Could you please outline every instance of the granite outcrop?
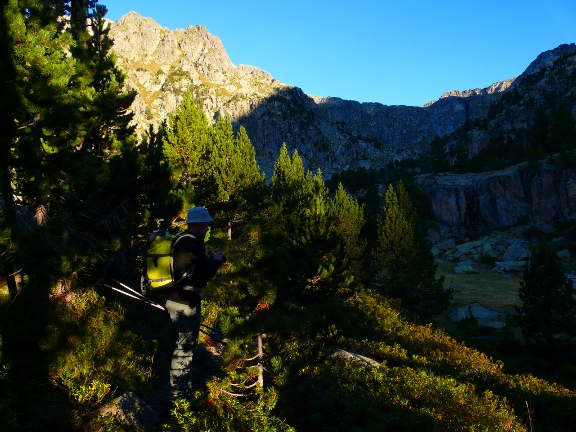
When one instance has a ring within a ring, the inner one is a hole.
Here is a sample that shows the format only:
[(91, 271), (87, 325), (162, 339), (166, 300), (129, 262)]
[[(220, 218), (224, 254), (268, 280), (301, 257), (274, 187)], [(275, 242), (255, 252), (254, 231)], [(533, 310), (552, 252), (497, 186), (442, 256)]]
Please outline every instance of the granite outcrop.
[(462, 236), (469, 230), (489, 232), (493, 230), (524, 223), (543, 224), (552, 225), (561, 222), (576, 220), (576, 174), (560, 168), (556, 165), (546, 162), (536, 164), (522, 163), (504, 170), (485, 173), (423, 175), (418, 178), (418, 183), (431, 199), (433, 213), (444, 235)]

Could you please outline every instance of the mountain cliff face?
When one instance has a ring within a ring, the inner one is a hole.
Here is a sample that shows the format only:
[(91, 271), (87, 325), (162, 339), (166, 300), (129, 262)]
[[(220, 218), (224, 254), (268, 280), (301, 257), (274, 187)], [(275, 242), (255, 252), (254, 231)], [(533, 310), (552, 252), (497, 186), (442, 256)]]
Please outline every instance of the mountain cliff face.
[[(167, 30), (152, 20), (132, 12), (112, 24), (110, 32), (119, 64), (127, 72), (127, 85), (138, 92), (133, 108), (138, 131), (145, 132), (151, 124), (156, 125), (175, 109), (187, 89), (193, 90), (209, 119), (228, 114), (236, 127), (244, 125), (255, 147), (259, 164), (269, 180), (281, 145), (285, 142), (290, 150), (297, 149), (307, 167), (314, 171), (320, 167), (325, 178), (344, 170), (360, 168), (383, 168), (391, 161), (416, 157), (426, 150), (435, 135), (444, 138), (448, 153), (464, 142), (469, 156), (475, 155), (496, 139), (505, 143), (516, 139), (533, 125), (535, 106), (556, 106), (561, 99), (576, 114), (576, 44), (563, 45), (539, 55), (521, 75), (483, 89), (449, 92), (422, 107), (394, 106), (306, 95), (297, 87), (277, 81), (268, 73), (252, 66), (232, 64), (219, 38), (209, 33), (205, 26), (191, 26), (185, 29)], [(541, 168), (537, 174), (532, 168), (517, 167), (508, 171), (489, 174), (426, 177), (420, 181), (432, 198), (436, 216), (447, 231), (460, 231), (465, 227), (498, 227), (514, 223), (523, 216), (535, 221), (574, 220), (574, 178), (563, 173), (553, 173), (552, 168)]]
[(576, 174), (561, 170), (556, 166), (547, 163), (530, 165), (526, 162), (504, 170), (478, 174), (444, 174), (419, 176), (418, 181), (422, 189), (430, 196), (434, 214), (440, 225), (445, 236), (461, 236), (469, 229), (489, 232), (495, 229), (512, 226), (521, 223), (546, 224), (551, 225), (565, 221), (576, 221)]
[[(361, 166), (380, 168), (390, 161), (416, 156), (426, 147), (434, 135), (443, 136), (454, 132), (467, 121), (485, 117), (492, 102), (515, 83), (514, 78), (488, 87), (463, 92), (451, 91), (423, 107), (389, 106), (376, 103), (360, 103), (332, 97), (323, 98), (306, 95), (299, 88), (279, 82), (267, 73), (255, 67), (232, 64), (219, 38), (210, 34), (204, 26), (191, 26), (186, 29), (170, 30), (163, 28), (150, 18), (145, 18), (133, 12), (111, 24), (111, 35), (120, 65), (128, 72), (128, 85), (139, 93), (133, 106), (139, 131), (145, 131), (149, 124), (157, 124), (175, 109), (186, 89), (193, 87), (210, 119), (222, 115), (229, 115), (235, 123), (245, 127), (256, 149), (261, 166), (269, 175), (283, 141), (292, 149), (297, 149), (310, 169), (321, 168), (326, 178), (336, 172)], [(559, 55), (551, 54), (530, 66), (538, 71), (541, 63), (549, 63)]]

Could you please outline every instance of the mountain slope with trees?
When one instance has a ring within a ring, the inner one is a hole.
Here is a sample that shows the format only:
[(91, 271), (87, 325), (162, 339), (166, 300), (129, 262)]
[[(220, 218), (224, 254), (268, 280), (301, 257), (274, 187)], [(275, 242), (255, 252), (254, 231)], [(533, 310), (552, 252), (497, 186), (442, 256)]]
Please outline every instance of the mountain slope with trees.
[[(191, 89), (196, 93), (207, 116), (211, 121), (220, 116), (228, 116), (237, 127), (244, 126), (255, 147), (259, 164), (270, 179), (277, 154), (283, 142), (292, 150), (297, 149), (307, 168), (315, 172), (319, 167), (327, 178), (341, 171), (360, 168), (385, 168), (390, 162), (410, 159), (425, 153), (436, 136), (444, 139), (444, 150), (453, 162), (459, 150), (459, 137), (465, 137), (462, 141), (470, 157), (486, 149), (501, 154), (491, 162), (512, 157), (516, 151), (511, 149), (534, 125), (533, 109), (541, 104), (544, 111), (555, 110), (561, 98), (572, 111), (576, 105), (573, 93), (576, 45), (564, 44), (542, 54), (517, 76), (483, 89), (449, 91), (422, 107), (389, 106), (378, 103), (360, 103), (337, 98), (306, 95), (296, 86), (279, 82), (267, 73), (252, 66), (232, 64), (220, 40), (203, 26), (190, 26), (186, 29), (168, 30), (152, 20), (131, 12), (111, 25), (111, 34), (120, 64), (127, 71), (129, 87), (138, 91), (137, 101), (132, 105), (140, 131), (150, 122), (157, 124), (175, 109), (186, 90)], [(482, 162), (474, 167), (485, 167), (487, 162)]]
[[(144, 131), (149, 122), (156, 124), (173, 112), (186, 91), (192, 92), (211, 124), (220, 116), (229, 117), (235, 131), (243, 127), (253, 143), (259, 167), (271, 178), (276, 158), (283, 143), (292, 151), (297, 149), (306, 169), (316, 172), (319, 168), (328, 179), (367, 169), (383, 196), (387, 186), (385, 172), (404, 164), (414, 174), (432, 173), (433, 181), (440, 172), (462, 173), (506, 170), (525, 161), (534, 163), (563, 148), (558, 167), (562, 170), (573, 165), (569, 150), (574, 139), (576, 44), (564, 44), (541, 54), (519, 75), (481, 90), (449, 91), (422, 107), (388, 106), (376, 103), (362, 104), (333, 97), (307, 96), (297, 87), (279, 82), (265, 72), (251, 66), (232, 64), (220, 40), (202, 26), (191, 26), (183, 30), (169, 30), (135, 13), (130, 13), (111, 25), (110, 31), (119, 62), (126, 71), (128, 87), (138, 92), (132, 107), (139, 130)], [(512, 217), (524, 220), (527, 216), (531, 222), (549, 221), (548, 215), (530, 213), (531, 199), (536, 203), (550, 200), (548, 196), (525, 182), (514, 187), (529, 189), (513, 203), (506, 197), (502, 206), (488, 206), (496, 211), (476, 223), (466, 215), (458, 215), (462, 223), (436, 228), (440, 233), (473, 231), (498, 228), (486, 221), (510, 219), (510, 215), (499, 213), (519, 207), (527, 210)], [(441, 195), (434, 204), (438, 206), (446, 196), (441, 190), (426, 188), (428, 196)], [(464, 185), (458, 176), (457, 193), (474, 188), (474, 182)], [(502, 197), (495, 197), (490, 189), (486, 200), (502, 203)], [(559, 189), (570, 189), (569, 182), (562, 180)], [(444, 216), (441, 211), (433, 216), (442, 222)]]

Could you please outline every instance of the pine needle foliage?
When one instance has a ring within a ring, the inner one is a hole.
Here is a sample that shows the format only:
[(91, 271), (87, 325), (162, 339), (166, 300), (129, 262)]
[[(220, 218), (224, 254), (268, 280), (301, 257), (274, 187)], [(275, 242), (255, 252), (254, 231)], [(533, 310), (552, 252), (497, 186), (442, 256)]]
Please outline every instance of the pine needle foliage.
[(443, 277), (436, 278), (436, 272), (437, 266), (423, 234), (419, 232), (417, 222), (418, 218), (407, 191), (401, 181), (395, 189), (391, 183), (386, 192), (382, 218), (378, 222), (378, 236), (377, 241), (374, 245), (370, 264), (375, 283), (389, 296), (401, 299), (404, 305), (423, 320), (429, 320), (442, 311), (447, 305), (451, 297), (451, 291), (443, 289)]
[(554, 250), (545, 243), (541, 243), (524, 272), (519, 291), (519, 295), (522, 305), (516, 307), (516, 320), (528, 345), (539, 352), (558, 357), (568, 356), (573, 358), (572, 353), (576, 339), (576, 302), (574, 298), (572, 281), (567, 278), (562, 263)]

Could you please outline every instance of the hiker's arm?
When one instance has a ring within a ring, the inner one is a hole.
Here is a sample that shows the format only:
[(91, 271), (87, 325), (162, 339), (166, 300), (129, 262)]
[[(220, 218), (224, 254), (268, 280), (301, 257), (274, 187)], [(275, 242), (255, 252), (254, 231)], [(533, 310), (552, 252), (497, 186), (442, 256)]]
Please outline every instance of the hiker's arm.
[(224, 261), (220, 259), (217, 259), (213, 256), (202, 255), (201, 257), (198, 257), (195, 268), (194, 272), (190, 278), (187, 278), (191, 285), (201, 288), (205, 287), (208, 281), (215, 276), (216, 273)]

